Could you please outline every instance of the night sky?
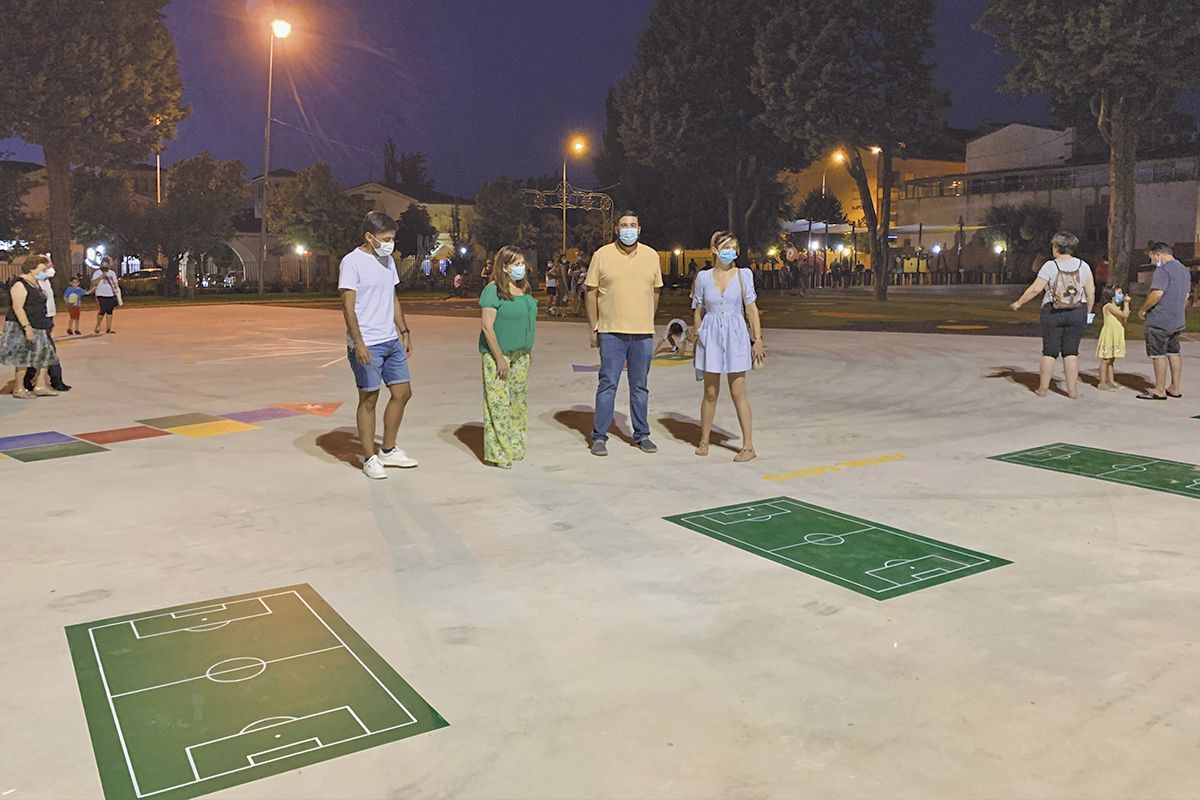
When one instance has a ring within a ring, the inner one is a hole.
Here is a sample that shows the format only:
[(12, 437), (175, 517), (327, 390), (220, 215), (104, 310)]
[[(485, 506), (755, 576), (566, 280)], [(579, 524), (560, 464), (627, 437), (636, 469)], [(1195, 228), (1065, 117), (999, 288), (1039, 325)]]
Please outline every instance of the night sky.
[[(163, 155), (166, 163), (207, 150), (217, 157), (242, 159), (250, 176), (261, 172), (268, 32), (262, 20), (271, 18), (273, 5), (295, 24), (293, 34), (277, 51), (271, 167), (300, 168), (316, 160), (328, 161), (345, 184), (381, 178), (381, 144), (391, 134), (400, 151), (426, 151), (430, 173), (440, 190), (472, 197), (481, 182), (501, 174), (522, 178), (561, 169), (561, 144), (568, 130), (590, 131), (596, 143), (603, 131), (605, 93), (631, 66), (637, 37), (653, 0), (246, 0), (172, 0), (167, 21), (178, 48), (186, 99), (193, 111)], [(936, 58), (940, 87), (950, 90), (954, 106), (946, 113), (951, 126), (974, 127), (985, 121), (1049, 122), (1045, 97), (997, 93), (996, 89), (1007, 68), (1006, 60), (994, 54), (992, 39), (972, 30), (987, 0), (938, 0)], [(15, 140), (0, 142), (15, 158), (42, 162), (41, 150)], [(573, 182), (588, 184), (593, 180), (585, 163), (575, 168)]]

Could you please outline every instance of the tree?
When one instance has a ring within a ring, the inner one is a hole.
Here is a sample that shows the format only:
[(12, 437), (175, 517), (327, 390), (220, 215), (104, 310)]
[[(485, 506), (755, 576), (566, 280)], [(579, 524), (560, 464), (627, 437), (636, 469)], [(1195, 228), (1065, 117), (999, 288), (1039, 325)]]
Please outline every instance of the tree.
[[(182, 256), (189, 253), (188, 264), (203, 263), (205, 256), (230, 240), (236, 232), (235, 218), (243, 207), (248, 195), (244, 167), (240, 161), (217, 161), (206, 152), (178, 163), (168, 172), (162, 217), (163, 248), (173, 269), (168, 271), (168, 287), (175, 286), (174, 273)], [(186, 276), (189, 296), (193, 293), (196, 281), (194, 272)]]
[(396, 249), (402, 257), (423, 256), (428, 253), (437, 237), (439, 232), (432, 222), (426, 207), (414, 202), (402, 213), (397, 221), (398, 225), (396, 236)]
[(428, 176), (425, 164), (428, 155), (418, 152), (408, 152), (397, 154), (395, 141), (389, 137), (384, 146), (384, 182), (387, 186), (417, 199), (425, 199), (435, 191), (435, 183)]
[[(925, 59), (932, 46), (933, 0), (841, 0), (834, 15), (823, 0), (770, 0), (755, 48), (754, 88), (767, 110), (764, 117), (781, 138), (806, 152), (811, 159), (824, 159), (835, 149), (847, 154), (843, 164), (858, 188), (871, 245), (877, 300), (887, 298), (887, 261), (894, 159), (906, 145), (913, 146), (933, 137), (943, 126), (938, 117), (948, 98), (933, 86), (933, 65)], [(876, 205), (864, 160), (866, 152), (877, 153), (881, 201)]]
[(835, 195), (824, 193), (818, 188), (814, 188), (807, 194), (796, 208), (795, 213), (798, 218), (833, 224), (842, 224), (848, 221), (841, 202)]
[(1068, 0), (992, 0), (977, 26), (997, 39), (998, 49), (1017, 58), (1003, 87), (1011, 91), (1052, 93), (1052, 105), (1061, 115), (1078, 116), (1085, 107), (1108, 149), (1109, 166), (1108, 255), (1112, 285), (1127, 283), (1133, 254), (1136, 217), (1135, 199), (1137, 154), (1144, 132), (1171, 114), (1181, 92), (1200, 84), (1192, 55), (1200, 49), (1200, 21), (1194, 0), (1093, 0), (1087, 3), (1073, 3)]
[[(175, 46), (163, 20), (167, 0), (4, 0), (4, 24), (0, 26), (0, 49), (6, 61), (0, 72), (0, 138), (15, 136), (44, 149), (49, 191), (52, 255), (59, 264), (70, 264), (70, 181), (72, 164), (101, 166), (138, 161), (175, 135), (177, 124), (189, 114), (183, 103)], [(59, 285), (70, 270), (64, 270)]]
[(475, 238), (489, 251), (495, 251), (507, 244), (523, 242), (530, 232), (531, 214), (518, 182), (503, 176), (481, 185), (475, 200), (475, 221), (473, 227)]
[(362, 196), (345, 196), (327, 163), (319, 162), (302, 170), (294, 181), (273, 188), (268, 201), (268, 220), (270, 229), (277, 232), (281, 241), (289, 245), (301, 244), (312, 250), (334, 253), (346, 253), (362, 243), (362, 220), (367, 208)]
[(987, 210), (982, 222), (983, 229), (977, 232), (975, 238), (983, 245), (989, 249), (996, 244), (1002, 245), (1007, 252), (1011, 263), (1018, 266), (1031, 264), (1037, 255), (1049, 257), (1049, 242), (1062, 223), (1062, 214), (1055, 209), (1029, 202), (1018, 206), (1009, 204), (993, 206)]
[(760, 29), (743, 5), (722, 0), (656, 0), (637, 46), (635, 66), (620, 83), (616, 97), (621, 145), (631, 157), (669, 177), (688, 176), (702, 189), (724, 200), (725, 227), (741, 236), (750, 230), (757, 215), (776, 213), (764, 205), (768, 187), (776, 181), (779, 170), (792, 164), (787, 150), (766, 120), (762, 100), (751, 91), (752, 52)]
[[(0, 241), (12, 241), (20, 239), (19, 232), (30, 222), (24, 211), (23, 198), (33, 186), (33, 182), (20, 170), (0, 164)], [(0, 152), (0, 157), (5, 155)]]
[(71, 183), (72, 233), (75, 240), (88, 244), (106, 244), (110, 253), (153, 258), (162, 242), (161, 215), (158, 208), (147, 203), (136, 196), (128, 179), (116, 173), (80, 167), (73, 172)]

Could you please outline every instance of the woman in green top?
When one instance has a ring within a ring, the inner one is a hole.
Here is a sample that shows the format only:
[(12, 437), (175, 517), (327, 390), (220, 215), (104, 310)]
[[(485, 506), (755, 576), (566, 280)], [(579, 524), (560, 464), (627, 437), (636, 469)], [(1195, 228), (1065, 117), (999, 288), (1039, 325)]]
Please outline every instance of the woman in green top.
[(484, 461), (509, 470), (513, 461), (520, 461), (525, 457), (528, 420), (527, 400), (528, 378), (535, 333), (537, 301), (532, 294), (524, 253), (515, 246), (504, 246), (496, 255), (493, 263), (492, 280), (483, 290), (479, 302), (482, 312), (482, 329), (479, 342), (483, 371), (484, 393)]

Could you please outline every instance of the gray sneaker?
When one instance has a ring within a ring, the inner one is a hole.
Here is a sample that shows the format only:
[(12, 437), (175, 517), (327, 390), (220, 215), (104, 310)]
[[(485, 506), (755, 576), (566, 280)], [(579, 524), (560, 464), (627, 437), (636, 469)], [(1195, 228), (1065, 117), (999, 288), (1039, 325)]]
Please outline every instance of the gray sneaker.
[(590, 452), (596, 456), (607, 456), (608, 452), (605, 440), (597, 439), (592, 442), (590, 448)]
[(648, 436), (635, 444), (643, 452), (652, 454), (658, 452), (658, 448)]

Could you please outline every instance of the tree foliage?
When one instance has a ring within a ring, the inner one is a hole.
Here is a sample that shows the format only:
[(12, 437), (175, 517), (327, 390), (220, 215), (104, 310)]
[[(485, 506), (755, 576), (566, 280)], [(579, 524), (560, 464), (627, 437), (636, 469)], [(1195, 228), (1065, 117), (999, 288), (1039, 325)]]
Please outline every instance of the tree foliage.
[(475, 199), (475, 221), (473, 227), (474, 237), (489, 251), (494, 251), (508, 244), (526, 243), (530, 235), (531, 219), (530, 210), (522, 194), (520, 183), (503, 176), (483, 184), (480, 188)]
[(5, 0), (0, 35), (0, 53), (4, 53), (4, 65), (0, 72), (0, 138), (14, 136), (43, 147), (48, 175), (52, 253), (59, 263), (70, 263), (70, 168), (72, 164), (102, 166), (139, 161), (175, 134), (177, 124), (186, 117), (175, 47), (163, 19), (168, 0)]
[(798, 218), (834, 224), (839, 224), (848, 222), (842, 203), (835, 195), (823, 192), (820, 188), (813, 188), (801, 201), (795, 208), (795, 214)]
[(313, 250), (340, 253), (348, 252), (362, 243), (361, 225), (367, 206), (362, 196), (346, 196), (336, 181), (328, 164), (319, 162), (302, 170), (294, 181), (274, 186), (268, 199), (268, 221), (270, 229), (278, 234), (281, 240), (290, 245), (301, 244)]
[[(891, 188), (894, 178), (892, 163), (905, 146), (913, 146), (934, 137), (943, 126), (938, 116), (948, 97), (933, 86), (933, 65), (926, 58), (933, 45), (933, 0), (841, 0), (834, 14), (823, 0), (767, 0), (764, 22), (754, 48), (753, 87), (765, 108), (764, 118), (779, 137), (816, 158), (826, 157), (831, 150), (840, 149), (848, 156), (843, 164), (855, 182), (861, 199), (875, 266), (877, 299), (886, 299), (886, 270), (878, 266), (886, 262)], [(876, 205), (863, 154), (879, 147), (882, 173), (879, 209)]]
[(793, 149), (786, 149), (765, 118), (763, 102), (751, 89), (751, 54), (760, 31), (754, 17), (741, 5), (723, 0), (656, 0), (638, 43), (634, 68), (621, 80), (616, 96), (621, 146), (629, 156), (671, 179), (686, 175), (700, 190), (724, 200), (724, 226), (742, 236), (750, 230), (757, 216), (778, 213), (765, 202), (781, 168), (791, 165)]
[(396, 250), (404, 257), (427, 254), (439, 232), (433, 223), (426, 207), (414, 202), (399, 216), (396, 238)]
[(1001, 244), (1006, 250), (1011, 264), (1028, 265), (1039, 255), (1050, 257), (1050, 240), (1062, 224), (1062, 214), (1055, 209), (1030, 202), (1019, 205), (1006, 204), (993, 206), (987, 210), (982, 221), (983, 229), (977, 232), (975, 237), (981, 244), (990, 249), (994, 244)]
[(429, 178), (425, 164), (427, 157), (426, 153), (414, 152), (397, 153), (395, 141), (390, 136), (384, 146), (384, 183), (391, 188), (415, 198), (422, 199), (435, 191), (435, 182)]
[(977, 26), (997, 39), (998, 50), (1016, 57), (1004, 88), (1022, 92), (1051, 92), (1053, 106), (1060, 115), (1076, 119), (1088, 114), (1109, 151), (1110, 190), (1108, 251), (1111, 281), (1116, 285), (1127, 281), (1134, 248), (1136, 161), (1144, 130), (1171, 116), (1180, 93), (1200, 84), (1193, 56), (1200, 48), (1200, 21), (1195, 0), (1092, 0), (1084, 4), (1065, 0), (992, 0)]
[(74, 170), (71, 181), (72, 231), (75, 240), (88, 244), (104, 243), (111, 253), (152, 259), (162, 243), (163, 217), (158, 208), (136, 196), (127, 177), (118, 173), (81, 167)]
[[(168, 259), (168, 287), (175, 286), (174, 275), (183, 256), (188, 253), (187, 263), (191, 265), (202, 264), (205, 256), (211, 254), (235, 235), (235, 217), (243, 207), (248, 194), (244, 168), (240, 161), (220, 161), (213, 159), (208, 152), (176, 163), (168, 173), (161, 216), (162, 245)], [(195, 290), (196, 277), (193, 271), (186, 281), (190, 293)]]
[[(22, 171), (0, 164), (0, 241), (14, 240), (20, 238), (20, 231), (30, 223), (23, 207), (23, 198), (33, 186), (33, 182)], [(5, 154), (0, 153), (0, 158)]]

